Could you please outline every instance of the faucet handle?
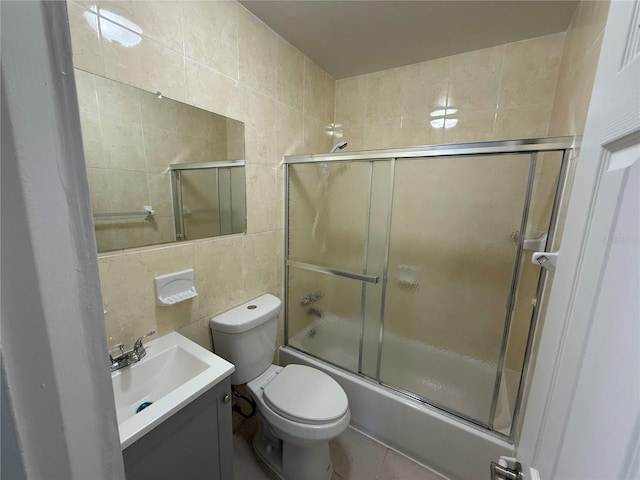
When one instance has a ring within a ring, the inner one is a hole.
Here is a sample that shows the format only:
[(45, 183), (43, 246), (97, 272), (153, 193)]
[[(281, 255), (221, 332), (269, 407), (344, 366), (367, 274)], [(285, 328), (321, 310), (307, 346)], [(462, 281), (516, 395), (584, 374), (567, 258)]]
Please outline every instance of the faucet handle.
[[(109, 354), (109, 359), (110, 365), (113, 367), (115, 363), (116, 365), (116, 359), (120, 359), (124, 356), (125, 346), (122, 342), (117, 344), (112, 346), (110, 351), (108, 352)], [(118, 349), (120, 351), (120, 355), (116, 355), (116, 357), (115, 359), (111, 352), (116, 350), (114, 349)]]
[(153, 330), (149, 332), (148, 332), (140, 337), (136, 340), (134, 346), (134, 350), (137, 350), (142, 348), (142, 340), (145, 338), (155, 334), (157, 332)]
[(110, 352), (110, 356), (112, 351), (116, 351), (116, 349), (119, 350), (121, 356), (125, 351), (125, 344), (123, 343), (119, 343), (112, 346)]

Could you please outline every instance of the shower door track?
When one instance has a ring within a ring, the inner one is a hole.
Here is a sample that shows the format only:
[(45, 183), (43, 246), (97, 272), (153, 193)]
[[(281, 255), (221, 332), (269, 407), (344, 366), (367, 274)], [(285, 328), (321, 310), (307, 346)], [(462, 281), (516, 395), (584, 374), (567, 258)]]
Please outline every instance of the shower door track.
[[(308, 352), (304, 352), (289, 344), (288, 284), (289, 280), (288, 265), (321, 273), (341, 276), (365, 282), (376, 283), (381, 282), (383, 286), (383, 302), (387, 271), (383, 272), (382, 278), (310, 264), (289, 259), (289, 191), (289, 165), (331, 162), (366, 162), (406, 160), (417, 160), (436, 157), (485, 156), (524, 154), (531, 154), (531, 165), (527, 186), (526, 199), (530, 201), (537, 153), (552, 152), (563, 152), (561, 166), (556, 188), (549, 226), (550, 235), (547, 245), (551, 245), (557, 224), (560, 202), (564, 194), (570, 151), (579, 147), (580, 136), (481, 142), (459, 144), (423, 146), (366, 151), (288, 156), (284, 157), (284, 255), (283, 262), (284, 296), (284, 329), (285, 345), (342, 370), (349, 371), (325, 359), (316, 357)], [(424, 398), (417, 394), (385, 383), (380, 380), (380, 357), (377, 366), (377, 379), (360, 372), (348, 372), (407, 397), (437, 409), (455, 418), (462, 420), (499, 438), (507, 438), (512, 441), (516, 433), (518, 416), (527, 372), (539, 305), (533, 310), (525, 352), (523, 369), (512, 419), (513, 423), (509, 436), (493, 430), (498, 388), (501, 378), (497, 374), (489, 422), (483, 422)], [(504, 335), (508, 334), (510, 321), (506, 321), (498, 364), (500, 372), (505, 360), (506, 352)], [(539, 277), (536, 298), (540, 299), (546, 276), (545, 271)], [(383, 314), (381, 310), (380, 323), (381, 333), (378, 346), (378, 357), (382, 349)], [(528, 202), (524, 208), (522, 224), (527, 221)], [(509, 302), (512, 303), (515, 285), (513, 279)], [(522, 251), (523, 234), (518, 243), (518, 254)], [(517, 260), (514, 273), (514, 279), (518, 269)], [(361, 366), (361, 357), (358, 362), (359, 370)], [(361, 346), (359, 356), (363, 355)], [(521, 224), (521, 232), (525, 232)], [(391, 211), (392, 200), (389, 206)]]
[(397, 159), (418, 159), (426, 157), (463, 156), (473, 156), (507, 154), (520, 154), (524, 153), (560, 151), (575, 149), (579, 147), (580, 137), (572, 136), (568, 137), (554, 137), (544, 138), (481, 142), (454, 144), (446, 144), (384, 149), (353, 152), (312, 154), (284, 156), (284, 164), (295, 164), (340, 161), (373, 161)]

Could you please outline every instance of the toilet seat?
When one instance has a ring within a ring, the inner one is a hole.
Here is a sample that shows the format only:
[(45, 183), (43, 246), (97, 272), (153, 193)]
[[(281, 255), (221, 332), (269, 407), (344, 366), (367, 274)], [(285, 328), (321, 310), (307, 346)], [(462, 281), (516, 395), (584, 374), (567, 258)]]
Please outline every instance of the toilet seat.
[(293, 421), (313, 425), (329, 423), (343, 417), (348, 410), (348, 399), (345, 393), (338, 383), (328, 375), (316, 369), (302, 365), (292, 364), (285, 367), (264, 387), (263, 396), (266, 404), (281, 416)]

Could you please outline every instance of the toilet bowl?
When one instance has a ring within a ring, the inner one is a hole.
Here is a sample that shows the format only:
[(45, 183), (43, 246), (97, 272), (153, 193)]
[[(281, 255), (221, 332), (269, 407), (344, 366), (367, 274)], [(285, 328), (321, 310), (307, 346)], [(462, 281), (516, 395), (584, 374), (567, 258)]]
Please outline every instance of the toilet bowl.
[(280, 309), (280, 300), (271, 295), (264, 295), (211, 319), (210, 324), (216, 353), (234, 364), (236, 368), (230, 383), (237, 385), (245, 383), (257, 406), (259, 429), (253, 441), (254, 448), (259, 457), (284, 480), (329, 480), (332, 472), (328, 442), (342, 433), (348, 426), (350, 419), (347, 396), (338, 383), (325, 373), (311, 367), (293, 364), (283, 367), (271, 364), (275, 347), (278, 314)]
[[(259, 456), (277, 472), (286, 479), (313, 479), (324, 480), (331, 477), (331, 465), (329, 454), (328, 441), (340, 435), (348, 426), (350, 419), (347, 397), (341, 387), (332, 378), (316, 369), (296, 364), (283, 367), (273, 365), (257, 378), (246, 385), (257, 404), (260, 426), (260, 431), (254, 440), (254, 447)], [(303, 388), (297, 389), (303, 377)], [(267, 430), (271, 435), (264, 435)]]

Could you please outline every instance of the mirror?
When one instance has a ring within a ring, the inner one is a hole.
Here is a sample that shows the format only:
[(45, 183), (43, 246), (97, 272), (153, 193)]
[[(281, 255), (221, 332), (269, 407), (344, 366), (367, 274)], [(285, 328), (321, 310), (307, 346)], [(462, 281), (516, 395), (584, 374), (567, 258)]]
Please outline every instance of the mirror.
[(244, 124), (238, 121), (155, 94), (80, 70), (75, 69), (82, 133), (98, 252), (245, 232), (246, 228), (245, 173), (244, 162)]

